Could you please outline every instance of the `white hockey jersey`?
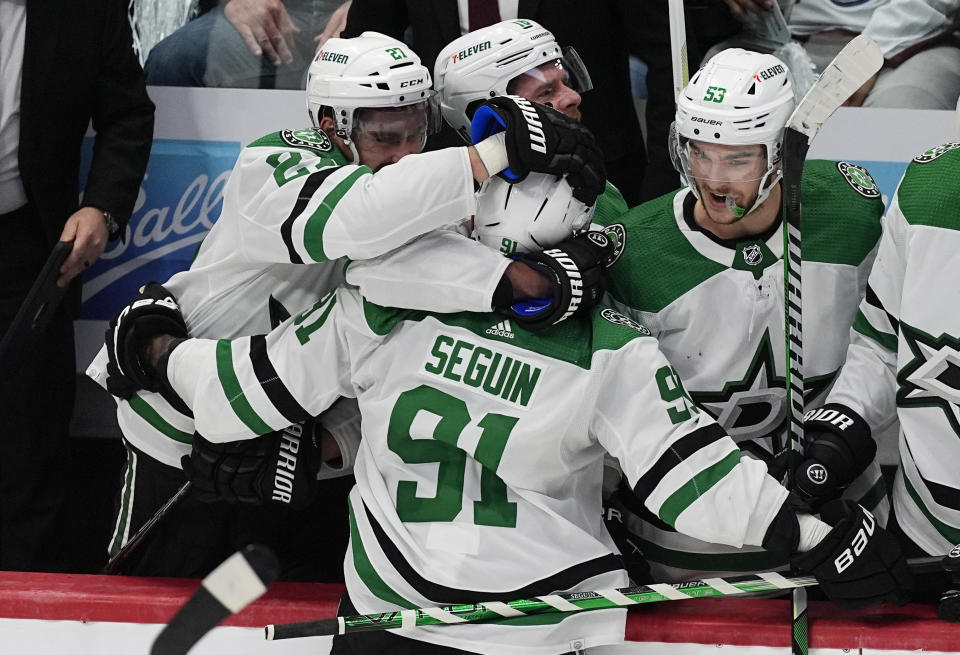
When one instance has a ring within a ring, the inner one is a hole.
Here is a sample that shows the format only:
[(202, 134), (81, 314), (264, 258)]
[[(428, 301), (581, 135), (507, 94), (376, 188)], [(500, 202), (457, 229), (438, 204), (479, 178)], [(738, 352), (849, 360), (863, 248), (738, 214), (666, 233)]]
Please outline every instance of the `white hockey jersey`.
[(930, 150), (915, 158), (908, 167), (885, 218), (883, 234), (865, 298), (856, 317), (846, 361), (828, 400), (852, 407), (875, 429), (899, 416), (900, 432), (899, 447), (900, 463), (893, 490), (895, 518), (909, 538), (931, 555), (945, 555), (960, 539), (960, 330), (960, 184), (960, 143), (951, 143)]
[[(314, 129), (278, 131), (255, 141), (242, 150), (225, 188), (222, 214), (202, 243), (190, 268), (173, 276), (164, 285), (179, 299), (190, 335), (228, 338), (265, 332), (343, 282), (344, 259), (377, 257), (428, 231), (468, 219), (475, 210), (473, 179), (466, 148), (455, 148), (408, 156), (374, 174), (365, 166), (348, 163), (324, 133)], [(130, 444), (167, 465), (177, 467), (183, 454), (189, 454), (195, 428), (192, 418), (171, 407), (158, 393), (141, 392), (118, 406), (118, 423)], [(358, 431), (357, 420), (348, 421), (343, 413), (320, 420), (336, 438), (340, 430)], [(107, 356), (103, 349), (87, 373), (103, 384)], [(499, 280), (502, 269), (487, 276)], [(396, 285), (399, 271), (395, 266), (392, 281)]]
[[(725, 243), (697, 227), (691, 218), (696, 197), (686, 188), (635, 208), (604, 230), (618, 242), (616, 261), (608, 271), (610, 297), (619, 310), (650, 328), (693, 399), (719, 422), (745, 452), (769, 462), (785, 445), (789, 415), (785, 384), (783, 237), (779, 220), (764, 235)], [(845, 162), (809, 161), (804, 168), (803, 289), (804, 374), (807, 406), (823, 399), (843, 361), (854, 316), (863, 293), (879, 234), (883, 206), (878, 189), (866, 169)], [(626, 512), (623, 520), (649, 562), (655, 579), (675, 580), (706, 575), (773, 569), (787, 564), (773, 554), (751, 549), (738, 550), (692, 539), (651, 516)], [(886, 522), (889, 504), (879, 467), (876, 463), (846, 492)]]
[[(736, 545), (760, 543), (787, 492), (765, 473), (765, 465), (744, 456), (710, 417), (695, 408), (647, 329), (609, 308), (596, 307), (587, 319), (572, 319), (534, 336), (495, 313), (436, 314), (383, 308), (363, 300), (354, 289), (342, 287), (270, 334), (227, 341), (189, 340), (173, 350), (167, 371), (172, 388), (193, 408), (199, 432), (221, 441), (247, 438), (288, 424), (292, 416), (318, 414), (339, 395), (356, 395), (361, 409), (363, 436), (355, 468), (357, 484), (351, 495), (351, 539), (345, 564), (348, 593), (361, 614), (479, 600), (507, 600), (559, 591), (618, 587), (628, 583), (621, 561), (602, 521), (600, 493), (604, 452), (618, 456), (627, 477), (661, 520), (699, 538)], [(543, 616), (499, 623), (410, 629), (406, 636), (467, 650), (502, 655), (545, 655), (568, 651), (575, 639), (588, 647), (623, 640), (625, 611), (617, 609), (584, 614)]]
[(892, 59), (909, 49), (949, 32), (952, 28), (960, 0), (799, 0), (793, 7), (789, 17), (789, 26), (792, 33), (799, 36), (808, 36), (818, 32), (837, 29), (848, 31), (855, 34), (864, 33), (871, 37), (880, 47), (886, 59)]

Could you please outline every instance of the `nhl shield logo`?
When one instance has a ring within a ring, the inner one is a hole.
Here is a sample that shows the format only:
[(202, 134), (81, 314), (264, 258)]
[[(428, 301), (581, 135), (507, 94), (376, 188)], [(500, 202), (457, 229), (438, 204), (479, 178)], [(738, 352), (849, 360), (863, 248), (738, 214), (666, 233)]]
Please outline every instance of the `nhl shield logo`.
[(867, 170), (861, 166), (845, 162), (838, 162), (837, 167), (839, 171), (854, 190), (866, 198), (876, 198), (881, 196), (879, 188)]
[(322, 130), (311, 128), (306, 129), (294, 130), (285, 130), (281, 131), (280, 136), (283, 141), (288, 144), (295, 147), (305, 147), (310, 148), (324, 152), (330, 152), (334, 149), (332, 143), (327, 135)]
[(745, 263), (751, 266), (755, 266), (761, 263), (763, 259), (763, 254), (761, 248), (756, 243), (743, 247), (742, 252), (743, 258)]
[(929, 163), (950, 151), (954, 149), (960, 148), (960, 143), (946, 143), (926, 151), (912, 160), (914, 162), (921, 164)]

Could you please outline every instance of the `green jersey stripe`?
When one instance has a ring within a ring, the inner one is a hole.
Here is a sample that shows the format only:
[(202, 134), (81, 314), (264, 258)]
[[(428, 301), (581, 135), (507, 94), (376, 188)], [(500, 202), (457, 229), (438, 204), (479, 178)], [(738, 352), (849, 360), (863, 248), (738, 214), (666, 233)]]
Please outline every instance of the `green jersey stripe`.
[(232, 349), (230, 340), (221, 339), (217, 342), (216, 351), (217, 370), (221, 385), (232, 409), (239, 419), (252, 431), (258, 435), (266, 434), (274, 430), (256, 414), (246, 397), (234, 369), (232, 358)]
[(727, 475), (734, 468), (740, 463), (741, 452), (736, 448), (725, 456), (722, 460), (702, 471), (672, 494), (661, 506), (658, 514), (659, 518), (671, 526), (675, 526), (676, 520), (683, 511)]
[(949, 525), (936, 518), (929, 510), (917, 491), (911, 483), (907, 475), (903, 474), (903, 479), (905, 487), (915, 504), (930, 523), (948, 542), (956, 544), (960, 541), (960, 529)]
[(120, 509), (113, 539), (109, 546), (108, 553), (112, 557), (122, 548), (128, 531), (127, 528), (132, 507), (132, 498), (134, 493), (135, 475), (137, 455), (131, 448), (126, 446), (127, 456), (123, 487), (121, 491)]
[(316, 210), (307, 220), (304, 230), (304, 246), (309, 256), (316, 262), (328, 260), (323, 248), (323, 233), (327, 223), (336, 206), (346, 193), (361, 176), (372, 173), (367, 166), (360, 166), (343, 180), (335, 186), (333, 190), (325, 196)]
[(879, 330), (872, 325), (864, 315), (861, 310), (858, 309), (853, 325), (853, 329), (864, 336), (871, 339), (890, 352), (897, 352), (897, 336)]
[(348, 497), (348, 504), (350, 535), (350, 541), (354, 568), (363, 583), (371, 593), (384, 601), (406, 609), (417, 609), (417, 605), (408, 601), (391, 588), (387, 584), (378, 574), (371, 563), (365, 551), (357, 526), (355, 514), (351, 500)]
[(193, 433), (188, 433), (177, 428), (168, 422), (145, 400), (139, 395), (134, 395), (128, 401), (132, 410), (150, 425), (163, 434), (171, 439), (188, 445), (192, 443)]

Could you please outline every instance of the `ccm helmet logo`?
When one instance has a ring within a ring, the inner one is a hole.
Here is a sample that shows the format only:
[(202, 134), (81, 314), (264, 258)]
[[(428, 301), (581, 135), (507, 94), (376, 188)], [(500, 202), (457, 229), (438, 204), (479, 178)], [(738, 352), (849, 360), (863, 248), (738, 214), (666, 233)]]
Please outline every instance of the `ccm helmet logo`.
[(844, 549), (839, 556), (835, 558), (834, 562), (837, 573), (841, 573), (848, 568), (863, 551), (869, 542), (870, 537), (874, 534), (876, 524), (873, 515), (868, 511), (864, 509), (865, 515), (860, 528), (852, 540), (850, 546)]
[(424, 78), (418, 78), (401, 82), (399, 86), (402, 88), (410, 87), (420, 85), (424, 83)]

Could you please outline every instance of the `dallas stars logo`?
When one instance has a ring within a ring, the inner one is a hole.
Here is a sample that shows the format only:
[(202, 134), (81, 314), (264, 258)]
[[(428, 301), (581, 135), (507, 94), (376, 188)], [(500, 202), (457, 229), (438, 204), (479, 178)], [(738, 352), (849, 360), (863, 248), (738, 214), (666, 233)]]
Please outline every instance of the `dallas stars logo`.
[[(768, 330), (764, 330), (751, 361), (741, 379), (724, 383), (722, 390), (717, 392), (691, 391), (692, 400), (714, 417), (717, 421), (742, 449), (768, 461), (772, 455), (758, 445), (749, 442), (771, 437), (773, 453), (783, 448), (782, 439), (785, 433), (789, 410), (786, 400), (785, 376), (778, 374), (777, 369), (783, 367), (785, 356), (782, 340), (778, 341), (775, 349)], [(809, 401), (820, 396), (832, 382), (837, 370), (825, 375), (805, 378), (805, 398)]]
[(898, 372), (897, 405), (905, 407), (940, 407), (955, 433), (960, 435), (960, 339), (944, 334), (939, 337), (934, 337), (901, 322), (901, 334), (915, 357)]

